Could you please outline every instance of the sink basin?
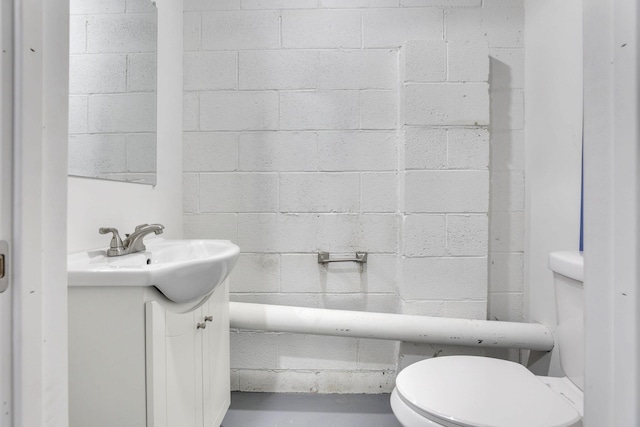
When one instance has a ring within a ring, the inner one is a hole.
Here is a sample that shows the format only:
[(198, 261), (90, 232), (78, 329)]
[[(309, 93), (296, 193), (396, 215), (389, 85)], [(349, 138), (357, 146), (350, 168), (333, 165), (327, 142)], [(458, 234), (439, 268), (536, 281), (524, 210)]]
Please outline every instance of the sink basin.
[(221, 240), (168, 240), (157, 238), (145, 240), (147, 251), (116, 257), (106, 257), (106, 250), (87, 251), (69, 255), (68, 262), (68, 286), (154, 286), (169, 299), (178, 303), (190, 302), (210, 294), (230, 273), (239, 255), (239, 247), (229, 241)]

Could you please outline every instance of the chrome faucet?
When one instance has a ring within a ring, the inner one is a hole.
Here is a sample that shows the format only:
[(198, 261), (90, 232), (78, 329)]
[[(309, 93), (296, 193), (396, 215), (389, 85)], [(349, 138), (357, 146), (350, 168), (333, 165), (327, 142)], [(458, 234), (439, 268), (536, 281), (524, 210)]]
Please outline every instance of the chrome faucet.
[(110, 247), (107, 251), (107, 256), (119, 256), (146, 250), (143, 240), (145, 236), (151, 233), (158, 235), (163, 233), (164, 226), (160, 224), (143, 224), (136, 226), (134, 232), (126, 235), (124, 242), (121, 238), (117, 229), (113, 228), (100, 228), (98, 233), (102, 234), (113, 233), (113, 235), (110, 243)]

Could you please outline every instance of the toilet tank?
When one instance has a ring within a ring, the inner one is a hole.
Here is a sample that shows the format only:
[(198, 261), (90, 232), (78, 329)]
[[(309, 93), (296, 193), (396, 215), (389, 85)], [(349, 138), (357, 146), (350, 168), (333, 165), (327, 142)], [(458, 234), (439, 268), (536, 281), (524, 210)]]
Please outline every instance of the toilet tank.
[(582, 390), (584, 389), (584, 314), (583, 257), (580, 252), (552, 252), (549, 257), (549, 267), (553, 272), (555, 289), (557, 321), (556, 335), (561, 367), (567, 377), (578, 387)]

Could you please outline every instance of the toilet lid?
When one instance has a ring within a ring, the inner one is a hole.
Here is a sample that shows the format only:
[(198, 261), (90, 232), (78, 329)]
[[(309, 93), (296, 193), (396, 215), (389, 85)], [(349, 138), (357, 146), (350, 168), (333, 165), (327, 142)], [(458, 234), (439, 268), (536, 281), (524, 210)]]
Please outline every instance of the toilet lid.
[(581, 419), (580, 414), (563, 398), (554, 392), (522, 365), (504, 360), (473, 356), (446, 356), (420, 361), (402, 370), (396, 380), (396, 389), (401, 399), (418, 413), (438, 423), (448, 426), (481, 427), (557, 427), (572, 426)]

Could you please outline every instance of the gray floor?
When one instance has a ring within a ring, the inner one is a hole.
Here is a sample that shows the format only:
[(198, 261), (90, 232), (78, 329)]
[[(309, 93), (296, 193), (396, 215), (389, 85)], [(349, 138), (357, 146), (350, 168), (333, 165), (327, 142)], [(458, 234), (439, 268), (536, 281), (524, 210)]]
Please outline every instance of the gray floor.
[(393, 415), (390, 405), (388, 394), (378, 395), (330, 395), (263, 393), (256, 393), (234, 392), (231, 398), (231, 405), (221, 427), (357, 427), (401, 427)]

